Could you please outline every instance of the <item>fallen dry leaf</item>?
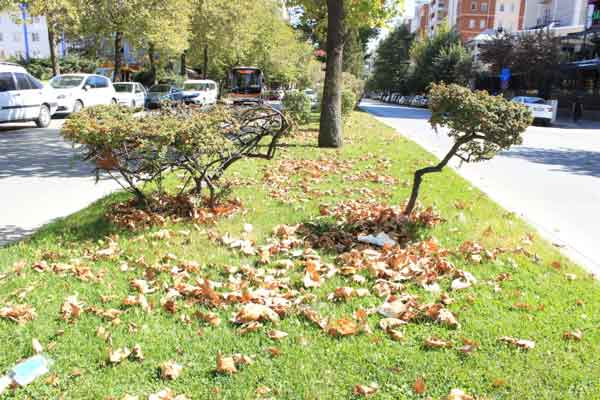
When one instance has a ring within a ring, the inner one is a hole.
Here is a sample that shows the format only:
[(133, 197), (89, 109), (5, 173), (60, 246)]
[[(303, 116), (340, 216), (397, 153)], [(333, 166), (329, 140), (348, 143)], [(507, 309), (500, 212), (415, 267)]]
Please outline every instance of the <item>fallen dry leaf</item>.
[(424, 342), (424, 346), (427, 348), (434, 349), (450, 347), (451, 343), (448, 341), (446, 341), (436, 337), (428, 337)]
[(263, 396), (271, 392), (271, 390), (269, 387), (265, 386), (261, 386), (257, 388), (255, 392), (259, 395)]
[(160, 365), (161, 378), (169, 380), (173, 380), (177, 379), (180, 375), (182, 371), (183, 367), (179, 364), (172, 360), (170, 360), (165, 362)]
[(243, 306), (240, 310), (235, 316), (233, 321), (236, 323), (241, 324), (253, 321), (259, 321), (278, 322), (280, 319), (277, 313), (270, 308), (264, 305), (254, 303), (250, 303)]
[(268, 347), (266, 350), (273, 358), (281, 356), (283, 354), (281, 350), (282, 349), (280, 349), (276, 347)]
[(446, 398), (446, 400), (476, 400), (471, 396), (467, 394), (463, 391), (459, 389), (452, 389), (449, 394)]
[(354, 387), (353, 394), (356, 396), (360, 396), (367, 397), (373, 395), (378, 391), (379, 387), (376, 383), (371, 383), (370, 385), (366, 385), (358, 384)]
[(276, 330), (272, 330), (268, 332), (267, 335), (270, 339), (276, 340), (280, 340), (288, 336), (288, 333), (282, 331)]
[(169, 389), (164, 389), (156, 393), (152, 394), (148, 397), (148, 400), (189, 400), (189, 398), (184, 395), (175, 395), (174, 392)]
[(563, 338), (565, 339), (569, 339), (578, 341), (582, 340), (583, 336), (583, 332), (581, 330), (577, 329), (576, 330), (570, 331), (568, 331), (563, 334)]
[(73, 295), (68, 297), (62, 305), (60, 311), (62, 319), (66, 321), (71, 322), (78, 318), (81, 314), (84, 308), (84, 304), (78, 300), (77, 295)]
[(348, 336), (358, 334), (360, 326), (355, 322), (346, 318), (342, 318), (329, 322), (326, 328), (327, 333), (331, 335), (336, 337), (343, 336)]
[(232, 357), (224, 357), (220, 354), (218, 354), (217, 357), (217, 364), (216, 371), (217, 373), (228, 374), (232, 374), (237, 372), (236, 364), (234, 358)]
[(34, 308), (28, 305), (14, 305), (12, 306), (6, 306), (0, 309), (0, 318), (8, 319), (17, 323), (20, 325), (27, 323), (25, 322), (33, 321), (37, 316)]
[(534, 348), (535, 346), (535, 342), (530, 340), (520, 339), (515, 338), (507, 336), (502, 336), (499, 340), (513, 345), (522, 349), (529, 350)]
[(210, 311), (206, 312), (199, 311), (194, 315), (196, 316), (200, 319), (208, 323), (214, 327), (216, 327), (220, 325), (221, 324), (221, 320), (219, 316), (215, 313)]
[(110, 363), (115, 364), (117, 364), (128, 358), (131, 354), (131, 350), (130, 350), (126, 347), (123, 348), (114, 350), (110, 349), (109, 350), (109, 359)]
[(416, 394), (423, 394), (426, 390), (426, 385), (424, 379), (421, 377), (417, 377), (417, 378), (414, 384), (413, 385), (413, 389)]
[(44, 351), (43, 347), (39, 341), (39, 340), (34, 338), (33, 340), (32, 338), (32, 347), (34, 351), (34, 353), (39, 354), (43, 352)]
[(379, 326), (382, 330), (387, 331), (390, 329), (393, 329), (403, 325), (406, 325), (407, 323), (406, 321), (396, 318), (384, 318), (379, 321)]
[(140, 345), (136, 343), (132, 349), (131, 356), (132, 358), (137, 360), (142, 361), (144, 360), (144, 356)]

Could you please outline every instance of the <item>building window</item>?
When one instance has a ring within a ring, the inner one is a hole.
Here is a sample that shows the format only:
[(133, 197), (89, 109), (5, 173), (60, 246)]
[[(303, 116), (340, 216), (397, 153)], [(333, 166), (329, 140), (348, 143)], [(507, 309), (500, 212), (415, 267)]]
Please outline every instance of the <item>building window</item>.
[(21, 42), (22, 34), (20, 33), (15, 33), (17, 32), (13, 33), (13, 41), (19, 43)]
[(483, 19), (481, 20), (480, 21), (480, 29), (485, 29), (486, 25), (486, 21)]
[(3, 34), (4, 33), (0, 32), (0, 42), (4, 41), (3, 40)]
[(472, 11), (476, 11), (477, 9), (477, 3), (475, 2), (471, 2), (471, 9)]
[(471, 29), (475, 28), (476, 23), (475, 19), (470, 19), (469, 22), (469, 28), (471, 28)]
[(482, 12), (487, 12), (488, 10), (488, 3), (481, 3), (481, 4), (480, 8)]
[(36, 32), (32, 32), (32, 42), (39, 42), (40, 40), (40, 34)]
[(502, 2), (499, 7), (499, 11), (502, 12), (506, 11), (505, 10), (504, 4)]

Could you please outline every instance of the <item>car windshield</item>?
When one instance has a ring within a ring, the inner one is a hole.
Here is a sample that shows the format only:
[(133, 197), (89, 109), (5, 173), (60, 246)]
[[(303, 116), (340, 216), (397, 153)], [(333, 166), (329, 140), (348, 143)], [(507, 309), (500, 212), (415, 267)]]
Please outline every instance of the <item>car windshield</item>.
[(160, 93), (169, 92), (171, 88), (171, 86), (167, 85), (155, 85), (150, 88), (149, 92), (156, 92)]
[(184, 90), (207, 91), (209, 86), (208, 83), (195, 83), (192, 82), (188, 83), (184, 83)]
[(134, 85), (130, 84), (120, 83), (116, 83), (112, 85), (114, 86), (116, 92), (123, 93), (129, 93), (133, 92)]
[(309, 95), (313, 95), (315, 92), (311, 89), (306, 89), (305, 92), (305, 94)]
[(67, 75), (59, 76), (52, 79), (49, 83), (52, 88), (58, 89), (69, 88), (73, 88), (77, 87), (81, 84), (85, 77), (81, 76)]

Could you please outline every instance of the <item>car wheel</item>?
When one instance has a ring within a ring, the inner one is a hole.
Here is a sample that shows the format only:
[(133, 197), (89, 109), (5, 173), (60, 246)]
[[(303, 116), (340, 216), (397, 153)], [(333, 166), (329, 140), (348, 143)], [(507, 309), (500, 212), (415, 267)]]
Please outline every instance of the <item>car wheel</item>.
[(35, 121), (36, 124), (38, 128), (45, 128), (49, 126), (51, 121), (51, 117), (50, 110), (46, 105), (42, 105), (40, 109), (40, 112), (38, 117)]
[(80, 112), (83, 108), (83, 103), (81, 101), (77, 100), (74, 105), (73, 108), (73, 112), (75, 113)]
[(117, 100), (113, 98), (114, 99), (112, 99), (110, 104), (112, 105), (116, 105), (117, 104)]

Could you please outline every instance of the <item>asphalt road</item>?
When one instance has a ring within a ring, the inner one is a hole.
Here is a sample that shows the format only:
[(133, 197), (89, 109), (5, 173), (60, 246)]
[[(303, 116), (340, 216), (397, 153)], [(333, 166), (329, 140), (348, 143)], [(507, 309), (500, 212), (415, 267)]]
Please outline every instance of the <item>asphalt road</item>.
[(33, 123), (7, 124), (0, 124), (0, 246), (28, 235), (37, 228), (59, 217), (66, 216), (83, 208), (119, 187), (117, 183), (108, 179), (103, 179), (96, 185), (92, 166), (75, 159), (72, 147), (60, 137), (60, 129), (64, 120), (54, 120), (48, 129), (37, 129)]
[[(480, 163), (458, 165), (458, 160), (450, 164), (453, 168), (505, 208), (522, 216), (545, 237), (562, 248), (564, 253), (596, 274), (600, 276), (600, 125), (588, 124), (585, 129), (577, 128), (543, 127), (531, 126), (524, 135), (524, 143), (498, 155), (492, 160)], [(451, 141), (443, 131), (436, 133), (427, 122), (430, 114), (427, 110), (386, 104), (367, 100), (360, 104), (362, 108), (440, 158), (450, 149)]]

